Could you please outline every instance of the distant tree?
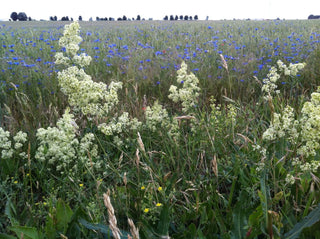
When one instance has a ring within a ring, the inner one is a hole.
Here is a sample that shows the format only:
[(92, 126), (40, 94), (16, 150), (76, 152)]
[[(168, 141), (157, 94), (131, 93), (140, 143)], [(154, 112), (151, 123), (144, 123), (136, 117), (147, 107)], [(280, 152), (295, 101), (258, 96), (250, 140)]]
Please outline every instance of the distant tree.
[(73, 21), (73, 18), (71, 18), (70, 21)]
[(168, 20), (168, 16), (167, 15), (162, 19), (164, 20)]
[(170, 21), (173, 21), (174, 19), (173, 15), (170, 15)]
[(126, 21), (127, 19), (128, 18), (124, 15), (122, 18), (123, 21)]
[(140, 21), (141, 19), (140, 15), (137, 15), (137, 19), (135, 20)]
[(32, 21), (32, 19), (29, 15), (28, 20), (31, 21)]
[(122, 18), (119, 17), (117, 20), (118, 21), (122, 21)]
[(20, 12), (17, 17), (18, 17), (18, 20), (21, 21), (27, 21), (28, 17), (27, 17), (26, 13), (22, 12)]
[(113, 21), (113, 18), (111, 17), (109, 17), (109, 21)]
[(198, 15), (195, 15), (194, 18), (194, 20), (198, 20)]
[(96, 17), (96, 21), (99, 21), (101, 19), (98, 17)]
[(184, 20), (182, 19), (184, 18), (183, 15), (180, 15), (179, 19), (180, 17), (180, 20)]
[(184, 20), (188, 20), (189, 18), (186, 14), (184, 17)]
[(78, 20), (81, 21), (82, 21), (82, 16), (79, 16)]
[(309, 21), (311, 19), (320, 19), (320, 15), (309, 15), (308, 17)]
[(57, 21), (57, 16), (54, 16), (54, 21)]
[(90, 16), (89, 21), (93, 21), (93, 18), (91, 17)]
[(13, 21), (17, 21), (18, 17), (18, 16), (17, 12), (12, 12), (10, 16), (10, 17)]
[(193, 20), (192, 16), (189, 16), (189, 20)]
[(210, 20), (209, 19), (209, 16), (206, 16), (206, 21)]
[(175, 18), (176, 22), (179, 18), (178, 15), (176, 15)]

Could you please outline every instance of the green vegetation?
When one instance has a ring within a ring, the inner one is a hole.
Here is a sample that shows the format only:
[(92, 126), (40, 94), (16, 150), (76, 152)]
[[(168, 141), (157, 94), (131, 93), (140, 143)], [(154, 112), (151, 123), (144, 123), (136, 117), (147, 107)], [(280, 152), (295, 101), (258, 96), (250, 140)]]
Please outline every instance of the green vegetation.
[(320, 124), (319, 61), (320, 26), (317, 21), (303, 21), (122, 22), (104, 23), (81, 22), (81, 31), (76, 23), (63, 27), (61, 22), (39, 23), (5, 23), (0, 30), (0, 69), (0, 238), (228, 238), (320, 238), (319, 221), (320, 200), (319, 141)]

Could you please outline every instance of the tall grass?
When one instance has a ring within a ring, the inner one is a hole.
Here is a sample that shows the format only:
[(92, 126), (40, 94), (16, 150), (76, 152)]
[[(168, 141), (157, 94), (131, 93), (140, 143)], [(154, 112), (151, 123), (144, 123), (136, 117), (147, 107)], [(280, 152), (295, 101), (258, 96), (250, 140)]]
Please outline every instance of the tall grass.
[[(273, 113), (280, 113), (289, 103), (299, 113), (319, 84), (319, 26), (317, 21), (224, 21), (174, 22), (143, 21), (139, 22), (80, 22), (83, 41), (79, 47), (94, 59), (85, 69), (95, 82), (103, 82), (109, 85), (112, 80), (122, 82), (123, 88), (118, 93), (120, 102), (110, 116), (103, 119), (91, 118), (73, 110), (76, 116), (73, 123), (78, 125), (73, 137), (79, 141), (90, 133), (94, 134), (94, 144), (98, 145), (98, 154), (94, 156), (92, 147), (83, 155), (79, 146), (76, 160), (58, 170), (59, 163), (38, 160), (36, 155), (40, 148), (36, 132), (40, 128), (55, 127), (68, 105), (68, 100), (59, 87), (57, 74), (65, 68), (54, 64), (54, 54), (64, 50), (57, 44), (63, 33), (62, 22), (48, 23), (28, 22), (24, 24), (13, 22), (5, 23), (1, 29), (0, 92), (0, 126), (11, 133), (8, 139), (0, 138), (4, 142), (18, 142), (13, 137), (20, 130), (28, 132), (28, 139), (19, 150), (14, 151), (10, 159), (0, 155), (0, 211), (0, 231), (13, 235), (35, 238), (51, 238), (66, 236), (70, 238), (95, 238), (113, 234), (103, 202), (103, 193), (108, 191), (108, 206), (112, 203), (121, 233), (127, 237), (133, 221), (138, 228), (141, 238), (157, 238), (161, 237), (186, 238), (277, 238), (289, 237), (294, 232), (302, 238), (320, 235), (317, 226), (319, 218), (305, 218), (319, 203), (319, 171), (302, 177), (297, 170), (295, 185), (286, 183), (287, 174), (298, 169), (290, 166), (294, 150), (288, 139), (283, 138), (275, 143), (266, 142), (262, 137), (272, 121)], [(108, 122), (125, 112), (146, 124), (146, 110), (158, 101), (169, 114), (161, 122), (177, 122), (179, 137), (172, 134), (168, 125), (158, 123), (155, 131), (145, 126), (138, 130), (125, 130), (119, 134), (124, 143), (117, 145), (113, 136), (107, 136), (100, 132), (97, 127), (101, 120)], [(183, 60), (187, 63), (189, 73), (193, 72), (198, 79), (201, 92), (196, 105), (186, 113), (180, 103), (172, 101), (168, 98), (170, 86), (182, 87), (183, 83), (177, 83), (177, 72)], [(280, 94), (273, 98), (272, 107), (262, 97), (262, 81), (280, 58), (286, 64), (306, 61), (307, 66), (295, 77), (281, 77), (279, 84)], [(294, 225), (303, 219), (308, 228), (301, 233)], [(50, 149), (50, 145), (46, 145), (43, 152)], [(318, 150), (314, 159), (318, 161)], [(128, 226), (128, 218), (132, 219)]]

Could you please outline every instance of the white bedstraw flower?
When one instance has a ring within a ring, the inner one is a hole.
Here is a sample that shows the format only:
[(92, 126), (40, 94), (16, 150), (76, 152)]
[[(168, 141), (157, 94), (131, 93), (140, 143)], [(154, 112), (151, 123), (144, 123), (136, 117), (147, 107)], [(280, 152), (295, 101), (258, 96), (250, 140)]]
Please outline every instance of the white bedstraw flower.
[(272, 99), (272, 95), (275, 94), (279, 94), (280, 92), (279, 90), (275, 90), (278, 88), (277, 83), (280, 78), (282, 72), (285, 76), (289, 76), (294, 77), (297, 75), (298, 71), (302, 70), (305, 66), (307, 64), (303, 63), (297, 63), (293, 64), (291, 63), (287, 66), (280, 60), (278, 60), (277, 63), (278, 68), (273, 66), (270, 69), (268, 75), (267, 73), (267, 78), (263, 79), (263, 82), (262, 91), (264, 95), (264, 99), (267, 100)]
[(13, 138), (15, 142), (14, 147), (17, 151), (18, 150), (23, 147), (23, 145), (27, 140), (27, 134), (21, 131), (19, 131)]
[(79, 143), (76, 137), (76, 132), (78, 127), (74, 120), (74, 115), (70, 114), (68, 108), (64, 113), (62, 118), (57, 121), (57, 127), (49, 127), (46, 129), (41, 128), (37, 130), (37, 134), (36, 135), (39, 142), (39, 146), (35, 156), (35, 158), (41, 161), (46, 161), (53, 166), (55, 166), (57, 170), (67, 169), (68, 166), (72, 165), (76, 157), (76, 149)]
[(117, 91), (122, 88), (122, 83), (117, 83), (111, 82), (109, 86), (101, 82), (97, 83), (92, 80), (91, 76), (87, 75), (82, 68), (89, 65), (91, 61), (91, 57), (85, 54), (86, 53), (77, 54), (82, 38), (78, 35), (81, 29), (77, 21), (71, 24), (66, 26), (65, 25), (64, 36), (60, 38), (59, 43), (60, 46), (66, 48), (66, 56), (61, 51), (55, 55), (56, 60), (56, 64), (63, 64), (69, 66), (67, 69), (65, 69), (58, 73), (58, 81), (63, 93), (68, 96), (70, 105), (78, 109), (80, 109), (83, 114), (101, 117), (107, 116), (110, 111), (118, 102), (118, 98)]
[(142, 123), (140, 122), (135, 118), (134, 118), (131, 120), (130, 120), (128, 112), (123, 112), (123, 114), (117, 118), (114, 117), (111, 122), (107, 123), (109, 124), (103, 123), (98, 126), (98, 128), (99, 130), (106, 135), (110, 136), (112, 135), (116, 135), (120, 134), (124, 132), (127, 132), (131, 130), (136, 130), (140, 128)]
[(295, 179), (294, 176), (290, 175), (292, 174), (287, 174), (286, 179), (285, 178), (286, 183), (291, 184), (289, 185), (293, 185), (295, 183)]
[(288, 106), (287, 105), (282, 114), (274, 113), (273, 116), (273, 122), (271, 122), (269, 127), (263, 134), (263, 139), (266, 140), (270, 141), (287, 136), (289, 140), (289, 141), (294, 142), (298, 137), (299, 136), (297, 132), (297, 122), (294, 117), (293, 107)]
[(146, 127), (150, 130), (154, 132), (158, 130), (160, 131), (158, 132), (163, 132), (164, 128), (169, 135), (170, 136), (176, 140), (179, 135), (179, 131), (178, 120), (174, 118), (170, 120), (170, 118), (167, 111), (162, 105), (157, 102), (159, 101), (155, 101), (152, 107), (148, 106), (145, 111), (146, 123)]
[(9, 138), (10, 137), (10, 133), (11, 132), (3, 130), (0, 126), (0, 146), (1, 158), (5, 159), (9, 159), (12, 158), (14, 151), (11, 146), (12, 146), (12, 144)]
[(301, 131), (300, 133), (302, 145), (298, 149), (298, 153), (306, 157), (311, 156), (316, 156), (316, 150), (320, 149), (320, 120), (320, 94), (318, 88), (318, 92), (311, 93), (311, 99), (309, 102), (305, 102), (301, 111), (302, 115), (300, 122)]
[(182, 110), (183, 112), (187, 112), (194, 107), (197, 103), (197, 99), (199, 95), (200, 89), (198, 86), (199, 81), (197, 77), (192, 73), (188, 74), (187, 71), (187, 66), (185, 62), (183, 61), (181, 65), (181, 67), (177, 72), (177, 83), (183, 86), (179, 89), (175, 86), (171, 85), (169, 89), (170, 93), (168, 97), (174, 102), (178, 102), (180, 101), (182, 105)]

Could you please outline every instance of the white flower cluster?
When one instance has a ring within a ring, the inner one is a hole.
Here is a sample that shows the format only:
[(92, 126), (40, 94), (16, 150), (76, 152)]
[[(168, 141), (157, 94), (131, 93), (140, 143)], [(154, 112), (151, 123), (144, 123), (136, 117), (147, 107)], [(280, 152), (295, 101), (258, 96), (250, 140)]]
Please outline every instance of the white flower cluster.
[(12, 143), (10, 139), (10, 133), (11, 132), (3, 130), (0, 126), (0, 150), (1, 154), (0, 155), (2, 159), (10, 159), (13, 157), (17, 156), (21, 158), (26, 159), (27, 158), (27, 154), (25, 152), (21, 152), (24, 145), (27, 141), (27, 134), (21, 131), (20, 131), (14, 136), (13, 137), (13, 146), (12, 148)]
[(237, 108), (232, 104), (228, 104), (224, 110), (221, 109), (221, 105), (216, 103), (216, 98), (215, 100), (212, 96), (209, 102), (211, 102), (210, 106), (211, 110), (210, 118), (212, 123), (215, 127), (222, 127), (226, 129), (233, 129), (236, 123), (237, 115)]
[[(307, 173), (309, 175), (318, 171), (320, 167), (320, 161), (315, 158), (319, 153), (320, 147), (320, 86), (317, 91), (311, 94), (311, 100), (304, 103), (298, 119), (294, 118), (293, 108), (287, 106), (282, 114), (274, 113), (274, 118), (269, 127), (263, 134), (263, 140), (275, 140), (284, 137), (291, 143), (291, 148), (296, 149), (297, 157), (290, 161), (291, 165), (295, 168), (295, 173), (298, 171), (303, 174)], [(289, 184), (294, 184), (296, 180), (291, 174), (288, 174), (285, 181)]]
[[(277, 63), (278, 68), (273, 66), (270, 69), (268, 75), (267, 73), (267, 78), (263, 79), (263, 81), (262, 92), (265, 94), (264, 99), (267, 100), (272, 99), (272, 95), (275, 93), (277, 94), (281, 92), (278, 90), (276, 90), (278, 86), (277, 87), (277, 82), (280, 78), (280, 74), (282, 73), (286, 76), (288, 76), (293, 77), (297, 75), (298, 71), (302, 70), (305, 66), (307, 64), (303, 63), (297, 63), (293, 64), (291, 63), (287, 66), (280, 60), (278, 60)], [(278, 73), (278, 69), (279, 71), (281, 73)]]
[(142, 123), (137, 120), (136, 118), (130, 119), (128, 112), (123, 112), (123, 114), (117, 118), (115, 116), (110, 123), (103, 123), (98, 126), (98, 129), (103, 133), (108, 136), (114, 136), (114, 142), (118, 147), (122, 146), (123, 142), (120, 136), (124, 133), (130, 131), (130, 130), (135, 131), (139, 130), (141, 128), (142, 124)]
[[(117, 91), (122, 88), (122, 83), (111, 82), (109, 86), (101, 82), (97, 83), (92, 80), (91, 76), (87, 75), (84, 70), (77, 66), (83, 67), (89, 65), (91, 61), (91, 57), (83, 53), (77, 56), (77, 52), (79, 49), (79, 45), (82, 39), (79, 35), (80, 27), (77, 21), (73, 23), (65, 26), (64, 35), (59, 41), (60, 46), (65, 47), (67, 56), (60, 52), (56, 54), (56, 64), (64, 64), (70, 67), (58, 73), (58, 80), (63, 92), (68, 96), (70, 105), (80, 109), (83, 114), (101, 117), (105, 117), (118, 102), (118, 98)], [(77, 65), (70, 66), (75, 63)]]
[(177, 72), (177, 81), (181, 86), (182, 84), (182, 88), (178, 89), (178, 87), (173, 85), (170, 86), (169, 91), (170, 93), (168, 97), (174, 102), (178, 102), (181, 101), (182, 103), (182, 110), (183, 112), (187, 112), (195, 106), (197, 102), (197, 97), (198, 99), (200, 89), (198, 86), (199, 81), (197, 77), (192, 73), (188, 74), (187, 71), (187, 66), (185, 62), (182, 62), (181, 67)]
[(14, 151), (12, 148), (12, 144), (9, 138), (10, 137), (10, 133), (11, 132), (3, 130), (0, 126), (0, 142), (1, 158), (4, 159), (8, 159), (12, 158)]
[(98, 157), (98, 145), (93, 143), (95, 141), (95, 137), (93, 133), (88, 133), (84, 135), (80, 141), (80, 143), (78, 153), (79, 159), (82, 163), (82, 164), (88, 168), (94, 168), (98, 169), (102, 167), (102, 161), (98, 160), (94, 161), (93, 159), (97, 159)]
[(316, 150), (320, 149), (320, 92), (320, 88), (318, 88), (318, 92), (311, 93), (311, 101), (305, 102), (301, 111), (302, 115), (300, 121), (301, 133), (300, 131), (301, 141), (302, 145), (298, 149), (298, 153), (306, 157), (310, 156), (316, 156)]
[(69, 114), (68, 109), (57, 122), (57, 127), (48, 127), (47, 129), (41, 128), (37, 130), (36, 138), (39, 142), (39, 146), (36, 153), (35, 158), (43, 162), (47, 161), (51, 165), (55, 165), (58, 171), (62, 171), (62, 169), (66, 169), (76, 158), (76, 152), (75, 148), (79, 143), (76, 137), (75, 133), (78, 128), (77, 124), (75, 122), (72, 114)]
[(179, 129), (178, 120), (174, 117), (171, 121), (168, 115), (168, 113), (166, 109), (162, 107), (163, 106), (157, 102), (159, 101), (155, 101), (152, 107), (148, 106), (145, 111), (146, 123), (146, 127), (153, 132), (155, 132), (158, 130), (162, 131), (161, 130), (165, 129), (166, 131), (172, 138), (177, 139), (179, 135)]
[(111, 82), (109, 86), (101, 82), (97, 83), (92, 81), (91, 77), (85, 73), (83, 69), (80, 69), (75, 66), (72, 66), (63, 71), (58, 73), (58, 79), (63, 92), (64, 93), (69, 96), (69, 101), (70, 105), (81, 109), (82, 113), (86, 115), (95, 115), (101, 117), (106, 116), (115, 105), (119, 103), (117, 91), (122, 88), (122, 83)]
[(295, 142), (298, 137), (299, 137), (298, 129), (299, 121), (295, 120), (293, 107), (288, 106), (287, 105), (282, 114), (274, 113), (273, 116), (273, 120), (270, 124), (269, 128), (263, 133), (263, 139), (271, 141), (276, 139), (281, 138), (286, 136), (289, 140), (291, 142)]
[(266, 100), (270, 98), (267, 97), (271, 97), (271, 96), (274, 92), (279, 93), (279, 91), (276, 91), (277, 87), (278, 87), (276, 83), (280, 77), (280, 76), (277, 72), (277, 68), (273, 66), (270, 69), (268, 75), (267, 73), (267, 78), (263, 79), (263, 81), (262, 92), (268, 95), (264, 97)]
[(294, 64), (290, 63), (288, 67), (280, 60), (278, 60), (277, 63), (278, 66), (281, 71), (287, 76), (296, 76), (298, 72), (304, 68), (306, 64), (307, 63), (296, 63)]
[(57, 127), (49, 127), (46, 129), (41, 128), (37, 130), (37, 134), (36, 135), (39, 142), (39, 146), (36, 153), (35, 158), (43, 162), (46, 162), (53, 167), (62, 174), (68, 173), (72, 174), (76, 172), (79, 158), (83, 162), (90, 162), (90, 164), (94, 164), (91, 158), (97, 158), (98, 154), (97, 150), (97, 146), (92, 143), (95, 137), (91, 134), (88, 134), (83, 137), (80, 144), (76, 134), (79, 126), (75, 123), (73, 115), (69, 113), (69, 109), (67, 109), (61, 118), (57, 121)]

